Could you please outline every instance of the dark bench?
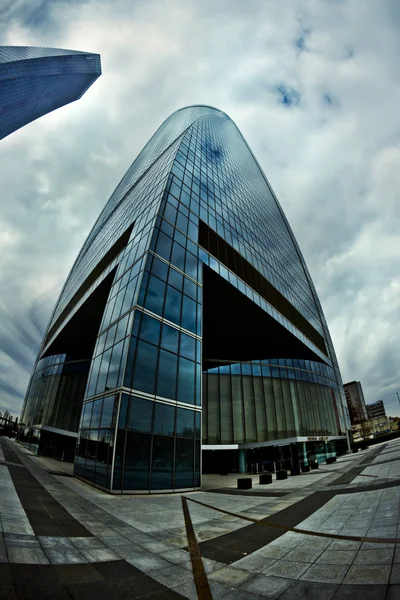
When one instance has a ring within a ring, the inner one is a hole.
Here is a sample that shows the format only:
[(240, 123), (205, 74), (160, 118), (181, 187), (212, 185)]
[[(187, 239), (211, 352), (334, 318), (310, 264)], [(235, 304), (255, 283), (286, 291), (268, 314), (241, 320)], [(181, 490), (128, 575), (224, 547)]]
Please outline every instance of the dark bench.
[(237, 489), (241, 489), (243, 490), (248, 489), (252, 489), (252, 478), (241, 478), (237, 479)]
[(336, 456), (334, 457), (327, 457), (326, 462), (326, 464), (331, 464), (336, 462), (337, 461)]
[(358, 448), (353, 448), (352, 453), (358, 453)]
[(295, 466), (291, 467), (290, 475), (292, 476), (296, 476), (301, 474), (301, 470), (300, 466)]
[(282, 469), (276, 471), (276, 479), (279, 480), (283, 480), (287, 479), (287, 471)]
[(311, 469), (309, 465), (308, 464), (306, 465), (303, 464), (301, 468), (302, 473), (306, 473), (310, 472)]
[(264, 473), (259, 475), (259, 484), (272, 484), (272, 473)]
[(314, 470), (319, 468), (319, 465), (317, 460), (311, 460), (310, 462), (310, 466), (311, 470)]

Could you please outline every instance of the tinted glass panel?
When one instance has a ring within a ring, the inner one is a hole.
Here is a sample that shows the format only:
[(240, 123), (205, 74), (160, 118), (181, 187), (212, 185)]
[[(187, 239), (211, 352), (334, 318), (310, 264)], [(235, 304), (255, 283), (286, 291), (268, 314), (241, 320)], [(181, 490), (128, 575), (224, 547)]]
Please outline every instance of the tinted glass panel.
[(151, 482), (151, 489), (172, 489), (173, 456), (174, 454), (174, 441), (172, 438), (160, 437), (154, 436), (153, 441), (152, 471)]
[(128, 428), (138, 432), (151, 433), (153, 409), (154, 403), (153, 401), (131, 396), (130, 401), (129, 423)]
[(177, 439), (176, 442), (175, 469), (175, 488), (188, 488), (193, 487), (194, 475), (194, 444), (192, 440)]
[(129, 431), (127, 435), (125, 464), (123, 480), (123, 489), (128, 490), (147, 490), (149, 486), (150, 447), (151, 443), (151, 436), (134, 433)]
[(175, 407), (167, 404), (162, 404), (157, 402), (155, 405), (154, 428), (154, 433), (160, 435), (165, 435), (170, 436), (174, 435), (175, 423)]
[(181, 408), (177, 408), (177, 416), (176, 435), (179, 437), (189, 438), (193, 438), (194, 432), (194, 411), (188, 410)]

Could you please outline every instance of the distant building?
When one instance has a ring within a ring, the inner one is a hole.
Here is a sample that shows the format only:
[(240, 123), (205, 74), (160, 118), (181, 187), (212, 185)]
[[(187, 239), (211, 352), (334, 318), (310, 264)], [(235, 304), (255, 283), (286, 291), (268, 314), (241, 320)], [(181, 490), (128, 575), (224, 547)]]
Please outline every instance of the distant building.
[(345, 394), (349, 411), (351, 423), (354, 425), (366, 420), (368, 417), (363, 393), (361, 383), (356, 381), (355, 381), (344, 384)]
[(391, 422), (386, 416), (373, 418), (361, 422), (357, 424), (352, 426), (353, 437), (353, 441), (357, 443), (367, 439), (372, 439), (380, 436), (389, 434), (393, 431), (392, 427)]
[(376, 417), (386, 417), (386, 414), (384, 404), (382, 400), (379, 400), (374, 403), (366, 405), (368, 419), (372, 419)]
[(62, 106), (80, 98), (101, 74), (101, 67), (100, 56), (96, 54), (71, 50), (34, 47), (10, 46), (0, 46), (0, 140), (32, 121)]

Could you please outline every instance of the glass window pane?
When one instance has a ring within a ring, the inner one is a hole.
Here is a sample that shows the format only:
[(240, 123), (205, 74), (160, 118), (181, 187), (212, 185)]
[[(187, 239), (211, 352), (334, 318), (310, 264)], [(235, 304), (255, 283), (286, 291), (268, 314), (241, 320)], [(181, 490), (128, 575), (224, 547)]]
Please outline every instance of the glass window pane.
[(168, 283), (179, 290), (180, 291), (182, 291), (183, 285), (183, 275), (179, 273), (174, 269), (171, 268), (170, 270)]
[(175, 469), (175, 476), (174, 487), (175, 489), (182, 488), (192, 488), (194, 485), (194, 444), (192, 440), (177, 439), (176, 442)]
[(167, 293), (165, 303), (164, 314), (164, 318), (175, 323), (180, 324), (181, 312), (181, 306), (182, 294), (174, 288), (170, 286), (167, 286)]
[(113, 426), (113, 421), (115, 418), (115, 410), (116, 400), (117, 396), (109, 396), (104, 399), (101, 421), (101, 428), (108, 428)]
[(182, 328), (186, 329), (191, 332), (196, 333), (196, 320), (197, 306), (196, 302), (187, 296), (183, 295), (182, 314)]
[(164, 350), (160, 350), (157, 380), (157, 395), (168, 398), (175, 399), (176, 391), (177, 368), (178, 356)]
[(199, 411), (195, 412), (195, 437), (198, 439), (202, 438), (201, 437), (201, 417), (202, 415)]
[(170, 260), (171, 249), (172, 243), (172, 239), (168, 236), (161, 232), (160, 233), (157, 241), (156, 250), (156, 254), (157, 254), (168, 261)]
[(178, 353), (179, 331), (176, 329), (164, 324), (162, 329), (162, 333), (161, 346), (166, 349), (176, 353)]
[(152, 465), (151, 482), (151, 489), (172, 489), (173, 456), (174, 454), (174, 439), (170, 438), (153, 436), (153, 443)]
[(124, 429), (127, 427), (127, 418), (130, 398), (131, 397), (126, 394), (122, 394), (122, 396), (120, 404), (120, 409), (118, 427)]
[(189, 359), (195, 361), (196, 339), (182, 332), (180, 340), (180, 354)]
[(131, 397), (130, 402), (129, 421), (128, 428), (136, 432), (151, 433), (152, 427), (152, 419), (154, 403), (153, 401), (144, 399), (137, 397)]
[(150, 447), (151, 443), (151, 436), (134, 433), (129, 431), (127, 435), (124, 472), (123, 481), (123, 490), (147, 490), (149, 486)]
[(109, 365), (112, 349), (110, 348), (102, 355), (102, 359), (96, 389), (96, 394), (103, 392), (105, 389), (106, 380), (108, 372)]
[(164, 302), (165, 288), (165, 283), (159, 279), (151, 275), (149, 279), (149, 283), (145, 302), (144, 306), (149, 310), (157, 314), (162, 315), (163, 306)]
[(194, 405), (195, 374), (195, 363), (186, 359), (181, 357), (179, 360), (178, 390), (177, 399), (182, 402), (186, 402)]
[(157, 347), (140, 340), (138, 343), (138, 348), (135, 363), (135, 368), (133, 382), (133, 388), (150, 393), (154, 393), (155, 387), (155, 379), (158, 349)]
[(151, 269), (151, 273), (155, 275), (164, 281), (168, 280), (167, 279), (168, 271), (168, 265), (155, 257), (154, 258)]
[(123, 364), (124, 355), (123, 351), (124, 347), (124, 340), (116, 344), (112, 349), (112, 353), (110, 361), (109, 371), (105, 388), (106, 390), (111, 389), (117, 387), (119, 380), (118, 376), (120, 371), (121, 361)]
[(93, 402), (88, 402), (90, 403), (86, 403), (84, 417), (81, 426), (82, 430), (90, 427), (91, 418), (92, 412)]
[(185, 269), (184, 268), (184, 264), (186, 251), (185, 250), (181, 245), (174, 241), (173, 245), (171, 257), (171, 263), (181, 270)]
[(132, 376), (134, 364), (134, 358), (136, 349), (137, 341), (137, 337), (131, 337), (130, 341), (129, 346), (128, 354), (125, 369), (124, 382), (124, 386), (130, 388), (132, 384)]
[(140, 338), (145, 340), (156, 345), (159, 344), (161, 328), (161, 322), (143, 313), (140, 334)]
[(154, 434), (162, 435), (167, 436), (173, 436), (175, 428), (175, 407), (173, 406), (156, 402), (155, 405), (154, 428)]
[(91, 428), (96, 428), (100, 427), (100, 421), (103, 402), (102, 398), (98, 399), (93, 402), (93, 409), (91, 423)]
[(125, 438), (126, 430), (119, 430), (117, 436), (115, 455), (114, 468), (114, 476), (113, 480), (112, 489), (117, 490), (121, 490), (122, 480), (122, 470), (124, 455)]
[(182, 408), (177, 408), (177, 418), (176, 433), (177, 437), (189, 438), (193, 438), (194, 432), (194, 419), (195, 411), (189, 410)]

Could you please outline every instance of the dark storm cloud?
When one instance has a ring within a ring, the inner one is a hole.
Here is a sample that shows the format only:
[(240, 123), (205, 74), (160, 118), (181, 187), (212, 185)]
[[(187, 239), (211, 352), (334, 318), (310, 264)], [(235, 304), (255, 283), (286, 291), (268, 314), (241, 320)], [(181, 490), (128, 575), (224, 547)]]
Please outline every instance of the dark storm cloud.
[(368, 403), (383, 398), (390, 413), (399, 413), (395, 391), (400, 388), (398, 373), (400, 289), (399, 271), (400, 163), (398, 116), (400, 93), (398, 58), (400, 47), (400, 14), (394, 0), (365, 5), (361, 12), (358, 0), (340, 2), (251, 0), (192, 1), (160, 0), (149, 2), (125, 0), (72, 2), (68, 1), (15, 0), (1, 4), (0, 34), (3, 44), (53, 46), (98, 52), (102, 55), (103, 75), (80, 101), (58, 110), (4, 139), (0, 145), (0, 259), (0, 380), (4, 388), (0, 398), (0, 410), (19, 411), (35, 354), (62, 284), (91, 226), (124, 172), (160, 123), (175, 109), (194, 103), (212, 104), (226, 111), (237, 123), (265, 171), (285, 211), (305, 257), (325, 311), (344, 379), (361, 380)]

